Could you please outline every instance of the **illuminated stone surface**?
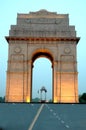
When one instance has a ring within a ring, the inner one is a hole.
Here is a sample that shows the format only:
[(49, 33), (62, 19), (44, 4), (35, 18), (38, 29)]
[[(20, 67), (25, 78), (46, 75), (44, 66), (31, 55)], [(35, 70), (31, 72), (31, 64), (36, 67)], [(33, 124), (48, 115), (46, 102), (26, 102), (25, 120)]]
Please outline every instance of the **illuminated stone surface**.
[(76, 47), (79, 40), (79, 39), (76, 35), (75, 26), (70, 26), (69, 23), (69, 19), (68, 14), (58, 14), (53, 12), (49, 12), (45, 10), (41, 10), (37, 12), (31, 12), (28, 14), (18, 14), (17, 17), (17, 24), (15, 25), (11, 25), (11, 28), (9, 32), (9, 36), (5, 38), (8, 41), (9, 45), (8, 65), (7, 74), (6, 100), (8, 102), (31, 102), (32, 94), (32, 75), (33, 63), (35, 59), (42, 56), (46, 57), (51, 60), (52, 64), (53, 72), (53, 84), (52, 88), (53, 92), (52, 91), (53, 97), (53, 102), (57, 103), (58, 102), (70, 103), (74, 102), (74, 103), (78, 102), (78, 79), (77, 64), (77, 60)]

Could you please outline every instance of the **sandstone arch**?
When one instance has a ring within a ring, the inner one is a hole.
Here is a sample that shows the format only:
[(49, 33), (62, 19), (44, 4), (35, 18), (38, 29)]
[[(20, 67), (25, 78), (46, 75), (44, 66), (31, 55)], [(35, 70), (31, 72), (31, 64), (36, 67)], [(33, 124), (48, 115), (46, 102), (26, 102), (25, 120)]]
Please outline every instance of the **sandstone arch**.
[(78, 42), (80, 38), (76, 36), (75, 26), (71, 26), (69, 25), (69, 21), (68, 14), (58, 14), (54, 12), (50, 12), (45, 10), (40, 10), (42, 11), (32, 12), (28, 13), (30, 14), (18, 14), (17, 19), (17, 25), (12, 25), (10, 30), (9, 32), (9, 36), (6, 37), (6, 39), (9, 44), (9, 52), (8, 61), (7, 78), (6, 97), (6, 101), (9, 102), (27, 102), (25, 101), (31, 102), (31, 92), (32, 72), (32, 66), (33, 62), (37, 57), (44, 56), (50, 59), (52, 63), (53, 71), (53, 102), (56, 103), (60, 102), (60, 103), (64, 102), (65, 103), (77, 103), (78, 101), (78, 81), (77, 62), (76, 47)]

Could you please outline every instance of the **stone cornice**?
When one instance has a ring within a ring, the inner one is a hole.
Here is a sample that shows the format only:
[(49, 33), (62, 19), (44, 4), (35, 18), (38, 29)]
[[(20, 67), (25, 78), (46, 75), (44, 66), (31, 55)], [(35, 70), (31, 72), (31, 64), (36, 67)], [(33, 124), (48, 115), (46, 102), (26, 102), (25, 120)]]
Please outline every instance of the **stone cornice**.
[(18, 18), (64, 18), (68, 16), (68, 14), (57, 14), (57, 12), (51, 12), (44, 9), (34, 12), (30, 12), (29, 14), (19, 14), (18, 12)]
[(76, 43), (78, 43), (80, 39), (80, 37), (19, 37), (11, 36), (7, 36), (5, 37), (8, 43), (10, 42), (8, 41), (76, 41)]

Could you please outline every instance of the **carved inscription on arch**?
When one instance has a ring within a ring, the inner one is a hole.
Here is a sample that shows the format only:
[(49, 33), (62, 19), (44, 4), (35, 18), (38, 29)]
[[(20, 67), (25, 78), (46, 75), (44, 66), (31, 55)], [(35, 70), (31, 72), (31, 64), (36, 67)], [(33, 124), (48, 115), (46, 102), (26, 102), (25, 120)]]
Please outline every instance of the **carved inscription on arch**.
[(23, 64), (24, 59), (24, 55), (22, 54), (14, 54), (11, 56), (11, 60), (10, 65), (11, 66), (10, 70), (13, 71), (19, 71), (17, 72), (24, 70), (24, 62)]
[(67, 72), (71, 72), (69, 71), (74, 72), (74, 56), (72, 55), (62, 55), (61, 58), (61, 71), (65, 72), (63, 71)]

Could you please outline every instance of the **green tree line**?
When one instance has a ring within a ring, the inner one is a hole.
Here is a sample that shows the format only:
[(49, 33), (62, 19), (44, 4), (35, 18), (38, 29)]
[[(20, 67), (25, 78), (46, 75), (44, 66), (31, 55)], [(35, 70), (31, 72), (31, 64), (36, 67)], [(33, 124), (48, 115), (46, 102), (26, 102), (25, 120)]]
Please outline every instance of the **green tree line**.
[[(86, 93), (82, 93), (84, 94), (79, 95), (79, 103), (83, 103), (81, 104), (86, 103)], [(0, 103), (6, 102), (5, 101), (5, 97), (0, 97)], [(39, 98), (35, 98), (34, 100), (33, 98), (33, 102), (38, 102), (39, 100)], [(51, 101), (50, 100), (50, 102), (51, 102)]]

